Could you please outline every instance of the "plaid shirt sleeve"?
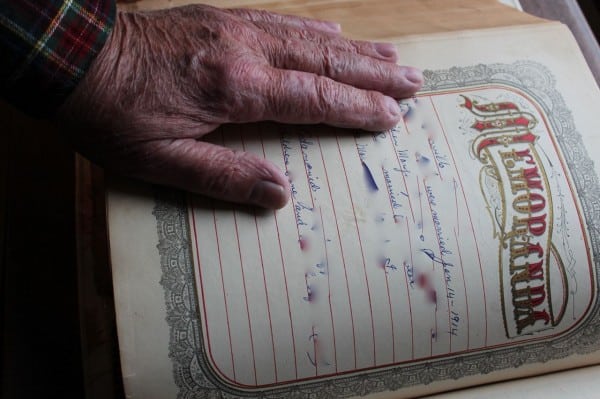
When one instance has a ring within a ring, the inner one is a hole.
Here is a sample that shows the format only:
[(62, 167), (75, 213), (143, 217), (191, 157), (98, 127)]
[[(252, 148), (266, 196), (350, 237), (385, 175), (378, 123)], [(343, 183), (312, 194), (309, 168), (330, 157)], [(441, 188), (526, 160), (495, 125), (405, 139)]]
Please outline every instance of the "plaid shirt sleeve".
[(17, 107), (29, 114), (38, 117), (50, 117), (77, 85), (106, 41), (113, 25), (116, 11), (115, 0), (0, 0), (0, 95)]

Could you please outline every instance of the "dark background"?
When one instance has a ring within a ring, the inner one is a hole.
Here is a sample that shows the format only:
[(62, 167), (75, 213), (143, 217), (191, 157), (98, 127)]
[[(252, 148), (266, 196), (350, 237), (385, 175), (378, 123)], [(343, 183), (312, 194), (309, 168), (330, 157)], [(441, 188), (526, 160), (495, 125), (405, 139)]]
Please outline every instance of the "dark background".
[[(110, 277), (104, 272), (94, 275), (97, 284), (92, 291), (77, 272), (76, 231), (82, 232), (81, 218), (94, 220), (101, 224), (103, 211), (102, 192), (87, 191), (92, 200), (90, 206), (75, 213), (76, 192), (75, 179), (76, 156), (58, 134), (49, 134), (46, 126), (15, 117), (13, 112), (0, 109), (0, 282), (0, 398), (84, 398), (84, 386), (96, 386), (99, 398), (122, 397), (116, 349), (114, 325), (99, 320), (112, 312), (111, 301), (100, 302), (96, 308), (80, 310), (78, 295), (110, 296)], [(575, 33), (598, 80), (600, 51), (595, 40), (575, 2), (567, 0), (520, 0), (526, 11), (551, 19), (564, 19)], [(600, 35), (600, 3), (596, 0), (578, 0), (597, 39)], [(83, 167), (84, 173), (96, 180), (103, 178), (99, 170)], [(93, 246), (95, 242), (102, 246), (102, 237), (84, 234), (84, 239)], [(93, 345), (103, 348), (104, 354), (94, 353)], [(96, 255), (91, 251), (92, 260), (84, 263), (90, 265)], [(83, 293), (78, 293), (78, 285), (83, 287)], [(98, 315), (98, 320), (88, 315)]]
[(594, 32), (596, 38), (599, 43), (600, 41), (600, 1), (596, 0), (579, 0), (578, 2), (582, 11), (587, 19), (590, 26)]

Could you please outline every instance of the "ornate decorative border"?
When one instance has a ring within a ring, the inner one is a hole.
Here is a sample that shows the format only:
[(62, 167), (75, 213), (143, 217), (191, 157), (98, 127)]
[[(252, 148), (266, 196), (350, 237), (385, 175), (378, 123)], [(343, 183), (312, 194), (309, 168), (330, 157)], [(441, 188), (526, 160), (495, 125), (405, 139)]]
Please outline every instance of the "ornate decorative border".
[[(174, 375), (181, 399), (246, 397), (251, 398), (341, 398), (403, 388), (445, 379), (458, 379), (464, 376), (489, 373), (493, 371), (530, 363), (542, 362), (574, 355), (600, 350), (600, 303), (597, 296), (590, 310), (590, 316), (573, 331), (550, 342), (543, 342), (465, 355), (413, 365), (402, 365), (354, 375), (254, 391), (235, 390), (224, 384), (211, 372), (203, 346), (200, 317), (193, 266), (186, 198), (182, 192), (157, 191), (154, 213), (156, 219), (159, 239), (158, 250), (161, 258), (162, 278), (160, 282), (164, 289), (167, 312), (166, 320), (170, 328), (169, 355), (173, 363)], [(590, 237), (596, 273), (600, 276), (600, 205), (598, 176), (592, 173), (593, 163), (587, 154), (580, 135), (576, 130), (572, 116), (560, 94), (555, 88), (556, 82), (550, 71), (541, 64), (528, 61), (522, 61), (511, 64), (481, 65), (437, 71), (425, 71), (425, 85), (422, 91), (434, 91), (494, 84), (509, 85), (524, 91), (539, 103), (549, 118), (578, 194)], [(600, 291), (600, 286), (596, 280), (596, 291)]]

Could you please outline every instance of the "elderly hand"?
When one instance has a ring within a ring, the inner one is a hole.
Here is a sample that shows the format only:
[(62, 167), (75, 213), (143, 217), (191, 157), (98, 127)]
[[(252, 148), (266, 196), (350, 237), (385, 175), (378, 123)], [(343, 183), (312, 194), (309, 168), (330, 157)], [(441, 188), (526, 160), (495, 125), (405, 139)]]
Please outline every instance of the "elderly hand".
[(174, 186), (224, 200), (277, 208), (284, 206), (289, 196), (289, 183), (283, 173), (269, 161), (248, 153), (236, 151), (199, 140), (223, 123), (238, 123), (268, 120), (286, 123), (321, 123), (376, 131), (391, 128), (400, 120), (402, 114), (395, 99), (412, 95), (422, 85), (422, 74), (413, 68), (396, 66), (397, 54), (392, 44), (354, 41), (341, 38), (337, 24), (252, 10), (227, 10), (197, 5), (146, 13), (120, 13), (110, 38), (81, 83), (60, 110), (59, 119), (68, 129), (77, 149), (92, 160), (109, 169), (152, 182)]

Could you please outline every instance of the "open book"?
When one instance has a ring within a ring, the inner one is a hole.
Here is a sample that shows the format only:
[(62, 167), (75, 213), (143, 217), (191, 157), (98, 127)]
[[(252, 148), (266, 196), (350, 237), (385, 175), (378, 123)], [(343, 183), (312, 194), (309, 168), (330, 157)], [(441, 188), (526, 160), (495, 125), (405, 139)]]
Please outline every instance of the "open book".
[[(293, 189), (290, 204), (278, 211), (264, 211), (115, 179), (108, 192), (108, 220), (123, 375), (128, 398), (259, 397), (263, 398), (368, 397), (398, 397), (422, 395), (600, 363), (600, 304), (598, 300), (598, 273), (600, 269), (600, 165), (590, 157), (600, 150), (600, 93), (570, 33), (562, 25), (534, 18), (491, 1), (313, 1), (266, 3), (225, 1), (218, 5), (248, 5), (340, 21), (352, 37), (393, 41), (399, 47), (402, 63), (425, 69), (425, 85), (419, 94), (400, 103), (405, 112), (404, 121), (390, 131), (371, 133), (318, 126), (286, 126), (266, 123), (248, 126), (227, 126), (210, 137), (216, 142), (267, 157), (287, 172)], [(136, 2), (135, 8), (166, 5), (162, 0)]]

